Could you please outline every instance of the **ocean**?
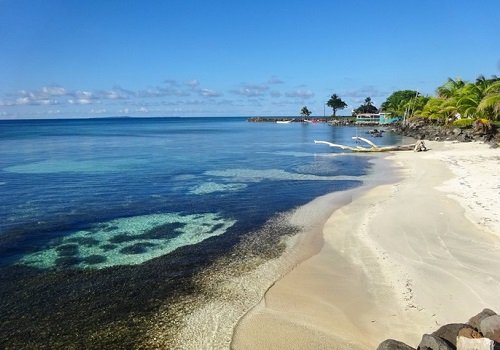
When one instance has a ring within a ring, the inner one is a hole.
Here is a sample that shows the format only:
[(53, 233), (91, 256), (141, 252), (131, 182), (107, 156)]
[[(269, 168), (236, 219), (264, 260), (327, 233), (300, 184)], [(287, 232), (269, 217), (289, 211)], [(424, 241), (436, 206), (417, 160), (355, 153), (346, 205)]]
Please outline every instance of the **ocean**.
[[(360, 187), (373, 169), (373, 156), (349, 154), (313, 142), (319, 140), (355, 146), (352, 136), (367, 136), (368, 127), (333, 127), (325, 123), (307, 124), (250, 123), (244, 118), (207, 118), (127, 118), (0, 121), (0, 348), (12, 349), (203, 349), (228, 348), (232, 330), (238, 319), (262, 298), (263, 293), (280, 276), (304, 258), (294, 248), (305, 236), (309, 228), (331, 214), (331, 206), (314, 207), (304, 218), (297, 220), (297, 212), (319, 197)], [(382, 146), (401, 142), (400, 136), (387, 132), (375, 141)]]

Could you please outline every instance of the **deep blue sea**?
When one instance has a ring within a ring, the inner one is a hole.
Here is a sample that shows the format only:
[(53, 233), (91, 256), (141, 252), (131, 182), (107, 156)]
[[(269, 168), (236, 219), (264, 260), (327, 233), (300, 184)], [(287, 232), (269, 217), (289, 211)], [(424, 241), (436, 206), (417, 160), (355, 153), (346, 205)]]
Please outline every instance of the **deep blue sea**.
[[(367, 127), (334, 127), (325, 123), (305, 124), (252, 123), (243, 118), (207, 118), (113, 118), (105, 119), (0, 121), (0, 348), (25, 349), (57, 348), (100, 349), (148, 348), (147, 343), (152, 344), (149, 333), (162, 318), (163, 348), (183, 348), (173, 338), (195, 307), (222, 297), (204, 289), (200, 276), (216, 276), (222, 261), (231, 266), (225, 275), (248, 269), (248, 261), (264, 261), (278, 257), (285, 248), (281, 239), (297, 234), (301, 229), (276, 219), (322, 195), (359, 186), (371, 168), (370, 157), (343, 153), (323, 145), (314, 144), (314, 139), (355, 146), (352, 136), (366, 136)], [(400, 143), (400, 137), (387, 132), (375, 141), (381, 145)]]

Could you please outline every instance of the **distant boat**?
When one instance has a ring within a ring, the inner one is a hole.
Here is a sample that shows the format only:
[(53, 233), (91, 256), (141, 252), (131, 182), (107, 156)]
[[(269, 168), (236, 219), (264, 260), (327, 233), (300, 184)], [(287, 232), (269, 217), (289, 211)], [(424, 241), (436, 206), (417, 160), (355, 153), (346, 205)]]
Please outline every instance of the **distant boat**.
[(314, 124), (319, 123), (323, 123), (327, 122), (325, 120), (315, 119), (305, 119), (304, 122), (306, 123), (310, 123)]
[(291, 120), (282, 121), (278, 120), (277, 122), (276, 120), (276, 123), (285, 124), (291, 123)]

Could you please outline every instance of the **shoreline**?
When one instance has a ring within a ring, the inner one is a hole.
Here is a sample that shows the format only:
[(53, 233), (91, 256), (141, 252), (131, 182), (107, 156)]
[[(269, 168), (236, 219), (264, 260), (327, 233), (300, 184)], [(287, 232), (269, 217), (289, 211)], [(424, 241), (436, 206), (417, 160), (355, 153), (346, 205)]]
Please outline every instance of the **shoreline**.
[(500, 292), (500, 264), (496, 258), (500, 250), (499, 221), (493, 216), (500, 206), (495, 174), (499, 173), (499, 152), (481, 144), (463, 144), (428, 142), (429, 151), (425, 153), (393, 152), (389, 157), (403, 178), (394, 184), (381, 184), (354, 197), (352, 202), (337, 209), (326, 222), (323, 228), (324, 243), (319, 253), (302, 262), (273, 285), (258, 304), (241, 319), (233, 333), (232, 349), (355, 349), (375, 349), (384, 339), (393, 338), (416, 347), (422, 335), (445, 323), (464, 322), (472, 315), (485, 308), (500, 309), (500, 303), (496, 297)]

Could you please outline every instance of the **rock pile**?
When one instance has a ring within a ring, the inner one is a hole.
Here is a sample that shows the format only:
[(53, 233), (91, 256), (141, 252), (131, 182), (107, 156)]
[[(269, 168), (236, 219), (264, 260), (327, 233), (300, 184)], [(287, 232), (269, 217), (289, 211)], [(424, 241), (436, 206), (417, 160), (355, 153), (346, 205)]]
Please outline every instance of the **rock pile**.
[(500, 135), (494, 127), (488, 130), (481, 128), (476, 128), (464, 129), (456, 127), (455, 128), (430, 124), (421, 120), (419, 121), (403, 124), (405, 123), (400, 122), (393, 124), (391, 130), (399, 134), (417, 139), (423, 139), (435, 141), (454, 140), (462, 142), (479, 141), (490, 143), (493, 147), (497, 147), (500, 142)]
[(377, 347), (377, 350), (500, 350), (500, 315), (489, 309), (485, 309), (473, 317), (466, 323), (460, 323), (448, 324), (443, 326), (431, 334), (424, 334), (420, 343), (416, 349), (402, 342), (391, 339), (386, 340)]

